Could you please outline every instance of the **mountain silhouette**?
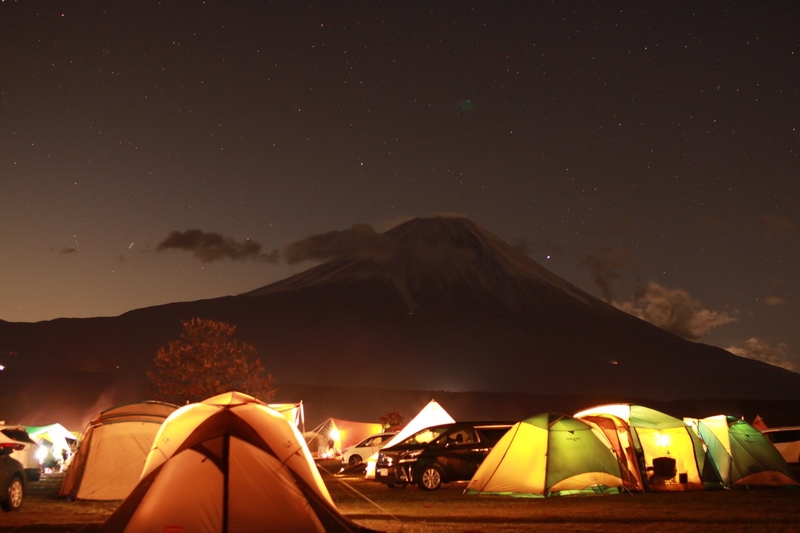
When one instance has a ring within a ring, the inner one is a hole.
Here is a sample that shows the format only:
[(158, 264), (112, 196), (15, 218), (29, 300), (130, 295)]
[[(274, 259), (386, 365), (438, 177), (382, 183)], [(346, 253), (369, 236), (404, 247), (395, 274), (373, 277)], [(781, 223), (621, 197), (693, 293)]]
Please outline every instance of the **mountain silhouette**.
[[(435, 217), (410, 220), (384, 233), (360, 232), (352, 242), (323, 252), (334, 258), (289, 278), (238, 296), (169, 304), (134, 310), (116, 317), (76, 319), (64, 318), (39, 323), (0, 323), (0, 352), (6, 355), (8, 371), (0, 373), (0, 387), (30, 401), (45, 385), (70, 390), (70, 383), (82, 383), (71, 393), (75, 404), (95, 401), (101, 390), (123, 390), (146, 395), (146, 373), (158, 348), (180, 337), (181, 321), (196, 317), (223, 321), (237, 326), (237, 337), (255, 346), (266, 368), (280, 383), (327, 387), (366, 387), (381, 390), (479, 391), (544, 395), (638, 398), (668, 401), (702, 398), (719, 399), (800, 400), (800, 374), (737, 356), (719, 348), (684, 340), (615, 308), (558, 277), (509, 244), (466, 218)], [(0, 406), (0, 419), (10, 417)]]

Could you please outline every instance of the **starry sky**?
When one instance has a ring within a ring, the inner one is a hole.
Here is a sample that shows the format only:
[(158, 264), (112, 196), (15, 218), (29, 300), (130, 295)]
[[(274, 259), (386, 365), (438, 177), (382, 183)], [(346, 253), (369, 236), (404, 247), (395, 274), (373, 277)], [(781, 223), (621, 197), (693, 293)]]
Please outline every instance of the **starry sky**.
[(203, 2), (7, 0), (0, 3), (0, 244), (0, 320), (32, 322), (63, 317), (114, 316), (139, 307), (244, 293), (317, 264), (283, 253), (288, 245), (364, 223), (381, 232), (411, 217), (462, 214), (525, 252), (551, 271), (596, 296), (682, 336), (800, 371), (800, 251), (798, 229), (800, 222), (800, 3), (612, 1), (285, 2), (245, 1)]

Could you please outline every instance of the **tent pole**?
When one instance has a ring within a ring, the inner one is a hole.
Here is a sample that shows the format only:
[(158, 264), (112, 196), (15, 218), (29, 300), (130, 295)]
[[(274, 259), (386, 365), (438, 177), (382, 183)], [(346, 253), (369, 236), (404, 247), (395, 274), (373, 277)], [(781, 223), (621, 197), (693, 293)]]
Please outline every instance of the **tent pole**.
[(230, 435), (226, 433), (223, 437), (222, 463), (223, 467), (223, 497), (222, 520), (222, 533), (228, 533), (228, 514), (229, 492), (229, 460)]

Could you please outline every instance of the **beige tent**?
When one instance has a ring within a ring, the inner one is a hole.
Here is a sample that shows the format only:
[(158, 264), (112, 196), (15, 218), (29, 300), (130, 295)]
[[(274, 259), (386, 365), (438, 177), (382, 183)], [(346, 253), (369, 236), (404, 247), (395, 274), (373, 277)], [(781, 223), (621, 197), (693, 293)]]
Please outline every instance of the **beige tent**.
[(156, 438), (137, 486), (102, 527), (104, 531), (121, 532), (125, 531), (282, 532), (345, 532), (366, 530), (343, 517), (336, 508), (304, 443), (300, 432), (279, 413), (252, 397), (241, 393), (229, 392), (181, 408), (166, 420)]
[(178, 408), (174, 404), (150, 401), (119, 406), (103, 411), (88, 423), (60, 488), (59, 495), (70, 498), (92, 500), (122, 500), (127, 496), (138, 480), (155, 436), (163, 421)]
[[(433, 398), (422, 410), (391, 439), (382, 448), (387, 448), (406, 439), (406, 438), (423, 429), (434, 426), (443, 424), (454, 423), (455, 421)], [(377, 462), (377, 453), (367, 459), (366, 479), (375, 479), (375, 469)]]

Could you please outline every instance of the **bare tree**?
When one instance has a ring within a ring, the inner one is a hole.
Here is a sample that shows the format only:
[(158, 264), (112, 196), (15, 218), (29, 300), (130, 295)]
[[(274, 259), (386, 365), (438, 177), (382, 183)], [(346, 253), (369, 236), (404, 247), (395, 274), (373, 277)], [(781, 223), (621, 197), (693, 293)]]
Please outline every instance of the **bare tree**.
[(245, 392), (267, 403), (277, 392), (271, 374), (264, 375), (264, 369), (253, 346), (234, 338), (236, 327), (223, 322), (207, 319), (193, 318), (182, 322), (183, 329), (179, 340), (169, 342), (168, 347), (160, 347), (154, 360), (157, 370), (148, 372), (148, 377), (156, 386), (163, 400), (180, 404), (200, 401), (217, 394), (232, 391)]

